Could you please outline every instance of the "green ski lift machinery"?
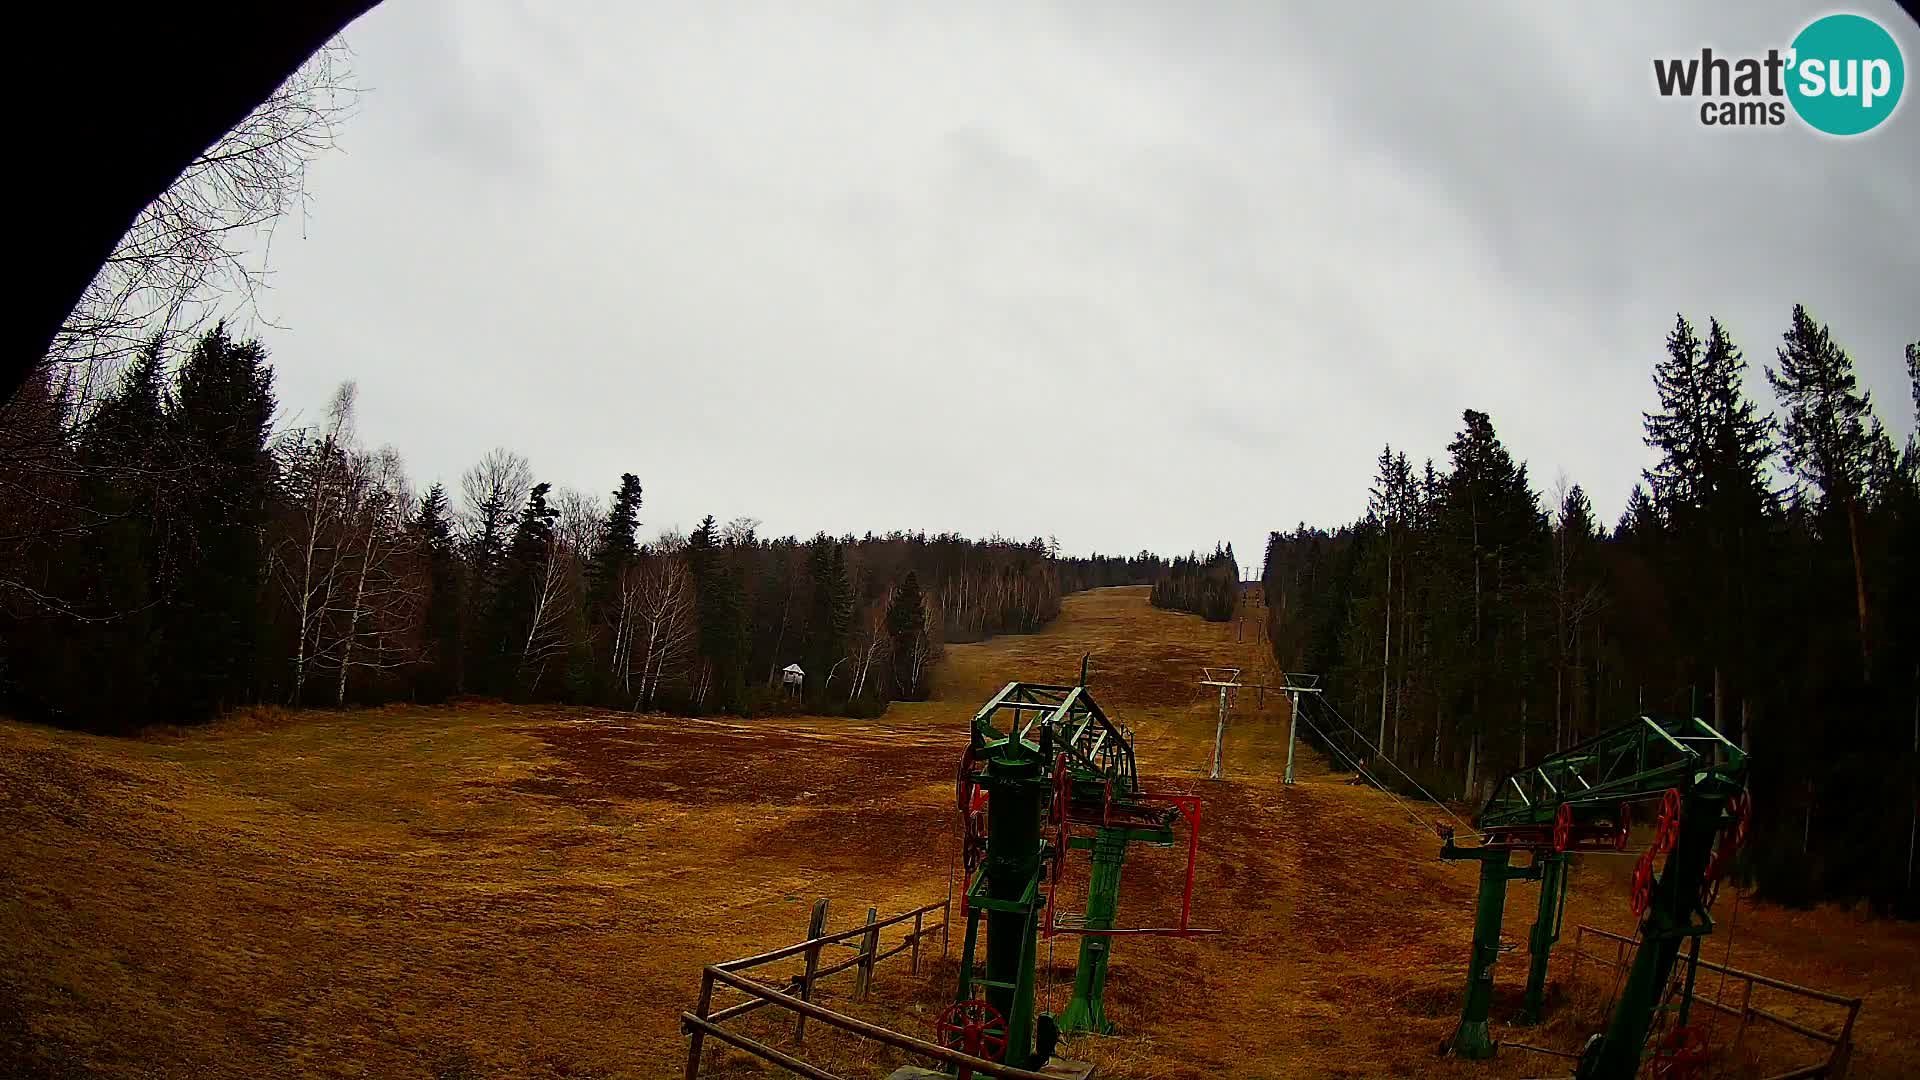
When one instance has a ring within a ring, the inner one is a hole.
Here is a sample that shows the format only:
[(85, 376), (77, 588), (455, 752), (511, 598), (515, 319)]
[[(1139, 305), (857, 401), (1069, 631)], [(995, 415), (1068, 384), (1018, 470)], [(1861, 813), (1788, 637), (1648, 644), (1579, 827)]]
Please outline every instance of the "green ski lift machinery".
[[(1007, 683), (972, 719), (969, 744), (960, 764), (956, 795), (963, 825), (964, 913), (967, 920), (956, 1000), (935, 1022), (936, 1037), (946, 1045), (1021, 1067), (1035, 1067), (1047, 1061), (1060, 1032), (1112, 1033), (1103, 1008), (1111, 940), (1122, 935), (1188, 936), (1217, 932), (1189, 926), (1201, 804), (1195, 797), (1151, 795), (1140, 784), (1131, 731), (1111, 720), (1086, 690), (1084, 661), (1080, 686)], [(1115, 928), (1121, 868), (1129, 844), (1173, 846), (1181, 822), (1187, 835), (1187, 868), (1178, 927)], [(1035, 1016), (1035, 968), (1041, 936), (1080, 935), (1080, 956), (1072, 998), (1060, 1017)], [(1061, 913), (1054, 903), (1069, 851), (1090, 851), (1092, 866), (1085, 912)], [(984, 973), (976, 978), (974, 964), (982, 922), (986, 932)]]
[[(1442, 826), (1441, 859), (1479, 861), (1480, 879), (1472, 953), (1461, 1019), (1450, 1045), (1463, 1058), (1488, 1058), (1496, 1050), (1488, 1026), (1507, 881), (1523, 879), (1542, 882), (1536, 918), (1529, 937), (1530, 966), (1521, 1023), (1541, 1020), (1548, 961), (1564, 913), (1567, 853), (1584, 850), (1626, 851), (1634, 805), (1658, 801), (1653, 841), (1636, 863), (1630, 900), (1640, 927), (1640, 946), (1607, 1028), (1591, 1039), (1579, 1061), (1578, 1080), (1627, 1080), (1635, 1074), (1683, 945), (1691, 948), (1674, 1024), (1655, 1052), (1671, 1075), (1680, 1076), (1704, 1060), (1704, 1048), (1688, 1021), (1700, 940), (1714, 929), (1709, 911), (1720, 882), (1745, 837), (1750, 811), (1746, 754), (1699, 718), (1656, 720), (1645, 716), (1503, 777), (1475, 820), (1481, 842), (1470, 847), (1457, 846), (1451, 829)], [(1528, 866), (1513, 866), (1515, 852), (1529, 853)]]

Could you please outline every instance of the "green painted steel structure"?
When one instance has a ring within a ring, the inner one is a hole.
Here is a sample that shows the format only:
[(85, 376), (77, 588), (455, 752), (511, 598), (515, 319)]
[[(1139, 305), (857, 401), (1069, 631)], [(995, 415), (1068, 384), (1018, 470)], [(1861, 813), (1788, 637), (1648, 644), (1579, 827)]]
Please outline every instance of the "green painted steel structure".
[[(1046, 860), (1052, 853), (1040, 834), (1041, 809), (1051, 787), (1040, 747), (1032, 746), (1015, 737), (982, 746), (975, 735), (974, 756), (985, 763), (976, 782), (988, 792), (989, 843), (983, 864), (969, 883), (966, 895), (967, 921), (957, 1001), (971, 999), (976, 985), (1005, 1022), (1005, 1063), (1026, 1069), (1050, 1056), (1050, 1043), (1036, 1055), (1033, 1010), (1036, 934), (1045, 896), (1042, 884)], [(982, 917), (987, 923), (987, 953), (984, 977), (976, 980), (973, 975), (975, 951)]]
[[(984, 836), (969, 831), (967, 921), (958, 1000), (968, 1000), (977, 986), (1006, 1021), (1007, 1063), (1025, 1067), (1045, 1061), (1059, 1030), (1111, 1033), (1103, 998), (1126, 849), (1129, 844), (1171, 845), (1180, 808), (1153, 802), (1140, 788), (1131, 731), (1109, 719), (1085, 687), (1013, 682), (998, 691), (974, 716), (958, 794), (963, 816), (972, 808), (971, 789), (986, 792)], [(1043, 928), (1083, 935), (1073, 995), (1057, 1024), (1049, 1017), (1034, 1018), (1033, 983), (1038, 934), (1047, 918), (1057, 919)], [(1058, 917), (1050, 911), (1051, 889), (1069, 850), (1090, 850), (1092, 867), (1086, 912), (1074, 917)], [(985, 977), (973, 978), (980, 920), (987, 924)], [(1072, 834), (1075, 824), (1092, 829), (1092, 836)]]
[(1550, 855), (1536, 855), (1540, 884), (1536, 918), (1529, 934), (1530, 966), (1523, 1007), (1515, 1022), (1524, 1025), (1538, 1024), (1544, 1020), (1545, 990), (1551, 950), (1560, 936), (1566, 896), (1568, 862), (1567, 853), (1557, 852)]
[[(1479, 861), (1481, 868), (1473, 948), (1460, 1021), (1452, 1041), (1453, 1052), (1465, 1058), (1486, 1058), (1496, 1050), (1488, 1025), (1507, 883), (1512, 880), (1540, 880), (1541, 891), (1529, 940), (1530, 960), (1526, 996), (1518, 1022), (1535, 1024), (1542, 1019), (1549, 954), (1559, 936), (1566, 891), (1567, 851), (1626, 848), (1632, 805), (1665, 796), (1674, 831), (1656, 842), (1670, 844), (1665, 868), (1652, 880), (1652, 853), (1643, 857), (1650, 886), (1640, 951), (1606, 1032), (1595, 1038), (1581, 1061), (1580, 1080), (1622, 1080), (1633, 1075), (1682, 942), (1711, 932), (1709, 878), (1725, 868), (1713, 863), (1716, 841), (1733, 823), (1729, 801), (1745, 791), (1746, 754), (1699, 718), (1658, 720), (1642, 717), (1503, 777), (1475, 820), (1482, 842), (1463, 848), (1446, 832), (1440, 855), (1443, 859)], [(1691, 993), (1691, 971), (1678, 1009), (1684, 1024)], [(1513, 867), (1514, 852), (1528, 853), (1529, 866)]]
[(1468, 1059), (1483, 1059), (1494, 1056), (1495, 1046), (1488, 1029), (1493, 994), (1493, 970), (1500, 952), (1500, 935), (1508, 881), (1539, 878), (1538, 866), (1518, 867), (1511, 866), (1512, 847), (1493, 845), (1471, 848), (1455, 848), (1450, 838), (1441, 854), (1442, 859), (1478, 861), (1480, 865), (1479, 886), (1472, 950), (1467, 987), (1460, 1021), (1450, 1043), (1453, 1054)]
[[(1072, 996), (1060, 1019), (1062, 1031), (1111, 1034), (1115, 1029), (1104, 1014), (1104, 995), (1112, 937), (1094, 934), (1082, 936), (1079, 960)], [(1090, 841), (1092, 868), (1084, 924), (1087, 929), (1102, 930), (1112, 929), (1117, 911), (1120, 878), (1129, 840), (1127, 830), (1102, 827)], [(1079, 847), (1084, 838), (1074, 838), (1073, 844)]]

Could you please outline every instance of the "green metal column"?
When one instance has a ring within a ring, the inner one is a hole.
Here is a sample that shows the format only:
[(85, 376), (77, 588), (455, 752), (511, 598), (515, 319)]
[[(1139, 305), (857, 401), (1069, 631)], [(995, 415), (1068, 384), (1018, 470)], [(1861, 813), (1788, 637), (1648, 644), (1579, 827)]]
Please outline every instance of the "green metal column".
[(1467, 1059), (1483, 1059), (1493, 1056), (1495, 1048), (1490, 1036), (1488, 1025), (1493, 989), (1493, 968), (1498, 958), (1510, 857), (1510, 849), (1498, 848), (1484, 850), (1480, 857), (1480, 881), (1469, 975), (1461, 1019), (1452, 1041), (1452, 1053)]
[[(1103, 998), (1112, 940), (1109, 935), (1089, 934), (1082, 937), (1073, 996), (1062, 1017), (1060, 1026), (1063, 1031), (1112, 1034), (1115, 1027), (1105, 1019)], [(1100, 828), (1093, 841), (1091, 873), (1085, 919), (1086, 929), (1112, 929), (1117, 910), (1118, 892), (1128, 839), (1126, 829)]]
[(1551, 949), (1559, 937), (1566, 893), (1567, 857), (1565, 852), (1535, 857), (1541, 872), (1541, 886), (1536, 918), (1529, 936), (1530, 966), (1524, 1003), (1517, 1022), (1523, 1024), (1536, 1024), (1542, 1021), (1544, 1014), (1544, 997)]
[(989, 788), (988, 850), (984, 868), (987, 897), (996, 903), (987, 914), (986, 1000), (1007, 1020), (1006, 1064), (1024, 1069), (1033, 1064), (1034, 910), (1039, 898), (1028, 894), (1038, 875), (1041, 850), (1040, 827), (1042, 797), (1051, 787), (1043, 777), (1042, 760), (1013, 740), (988, 755), (986, 782)]
[(1576, 1074), (1579, 1080), (1630, 1080), (1638, 1072), (1642, 1051), (1654, 1019), (1662, 989), (1668, 984), (1683, 941), (1712, 931), (1710, 921), (1694, 922), (1692, 917), (1699, 905), (1699, 892), (1720, 825), (1722, 806), (1737, 787), (1710, 781), (1696, 785), (1685, 796), (1678, 838), (1657, 880), (1640, 931), (1641, 942), (1605, 1033), (1581, 1060)]
[(1461, 1019), (1451, 1042), (1451, 1052), (1460, 1057), (1474, 1060), (1492, 1057), (1496, 1051), (1487, 1025), (1493, 996), (1493, 970), (1499, 954), (1507, 884), (1509, 880), (1538, 878), (1542, 870), (1537, 866), (1513, 868), (1511, 862), (1512, 848), (1504, 845), (1457, 849), (1449, 837), (1440, 854), (1446, 860), (1479, 860), (1480, 875), (1472, 953)]

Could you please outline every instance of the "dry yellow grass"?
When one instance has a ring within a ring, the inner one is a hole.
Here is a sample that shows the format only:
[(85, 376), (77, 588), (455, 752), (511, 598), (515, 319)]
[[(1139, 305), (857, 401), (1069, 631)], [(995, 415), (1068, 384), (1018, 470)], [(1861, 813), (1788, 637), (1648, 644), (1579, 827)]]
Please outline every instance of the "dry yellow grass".
[[(1149, 609), (1142, 589), (1071, 596), (1062, 618), (1041, 634), (949, 649), (934, 702), (897, 706), (881, 720), (701, 720), (489, 705), (256, 715), (197, 731), (121, 741), (0, 723), (0, 1070), (116, 1077), (649, 1077), (675, 1075), (685, 1054), (677, 1013), (692, 1002), (701, 964), (797, 940), (814, 896), (831, 896), (837, 929), (873, 906), (888, 914), (944, 895), (951, 851), (952, 776), (970, 712), (1008, 679), (1072, 681), (1087, 650), (1101, 703), (1137, 730), (1141, 767), (1155, 787), (1207, 797), (1196, 923), (1230, 929), (1217, 940), (1121, 940), (1113, 966), (1108, 1008), (1126, 1034), (1067, 1047), (1120, 1078), (1549, 1075), (1555, 1062), (1513, 1052), (1485, 1065), (1441, 1061), (1434, 1052), (1452, 1028), (1470, 933), (1474, 870), (1437, 861), (1437, 844), (1383, 794), (1350, 784), (1308, 754), (1298, 786), (1280, 786), (1285, 707), (1240, 700), (1223, 784), (1202, 780), (1212, 741), (1212, 704), (1194, 684), (1201, 663), (1261, 665), (1258, 642), (1235, 643), (1233, 628)], [(1920, 1075), (1920, 930), (1834, 910), (1790, 913), (1746, 902), (1731, 938), (1733, 963), (1866, 998), (1855, 1076)], [(870, 1003), (831, 1002), (920, 1033), (952, 987), (951, 962), (914, 977), (900, 958), (883, 969)], [(1576, 871), (1567, 923), (1627, 928), (1622, 860), (1595, 857)], [(1173, 916), (1179, 857), (1152, 851), (1128, 862), (1122, 920), (1154, 923)], [(1608, 987), (1591, 984), (1543, 1030), (1502, 1036), (1569, 1047), (1583, 1035)], [(851, 1076), (882, 1075), (901, 1059), (821, 1033), (808, 1046)], [(1511, 1015), (1525, 971), (1521, 951), (1501, 963), (1496, 1020)], [(1056, 1008), (1071, 982), (1073, 939), (1059, 939), (1049, 970)], [(1513, 887), (1507, 936), (1524, 941), (1535, 890)], [(758, 1064), (724, 1051), (710, 1062), (716, 1076), (762, 1076)], [(1783, 1061), (1812, 1060), (1805, 1047), (1755, 1040)], [(772, 1037), (786, 1024), (763, 1013), (746, 1027)], [(1725, 956), (1726, 935), (1711, 938), (1707, 956)]]

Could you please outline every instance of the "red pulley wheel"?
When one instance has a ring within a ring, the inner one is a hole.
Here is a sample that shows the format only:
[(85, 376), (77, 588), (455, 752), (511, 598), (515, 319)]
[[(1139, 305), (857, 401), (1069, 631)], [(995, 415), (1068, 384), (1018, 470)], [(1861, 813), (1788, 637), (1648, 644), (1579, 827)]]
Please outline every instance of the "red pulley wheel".
[(996, 1008), (982, 998), (952, 1003), (939, 1014), (934, 1023), (935, 1041), (941, 1045), (973, 1056), (995, 1061), (1004, 1060), (1007, 1040), (1005, 1020)]
[(1572, 813), (1570, 804), (1563, 802), (1556, 808), (1552, 837), (1555, 852), (1566, 852), (1571, 838)]
[(1729, 799), (1728, 811), (1733, 818), (1732, 830), (1729, 835), (1729, 850), (1736, 851), (1743, 847), (1746, 841), (1750, 825), (1752, 810), (1752, 801), (1750, 793), (1743, 791)]
[(973, 746), (970, 744), (961, 758), (957, 772), (956, 783), (956, 804), (959, 811), (964, 815), (974, 808), (972, 804), (980, 787), (976, 770), (976, 760)]
[(1662, 1080), (1689, 1080), (1702, 1076), (1708, 1063), (1709, 1053), (1705, 1031), (1694, 1025), (1680, 1025), (1675, 1027), (1662, 1038), (1656, 1047), (1651, 1064), (1651, 1075)]
[(1682, 797), (1677, 787), (1666, 791), (1663, 796), (1656, 826), (1654, 849), (1658, 854), (1666, 854), (1670, 852), (1677, 841), (1682, 807)]
[(1653, 853), (1651, 849), (1642, 853), (1636, 863), (1632, 875), (1630, 896), (1632, 911), (1636, 920), (1644, 915), (1650, 903), (1653, 880)]

